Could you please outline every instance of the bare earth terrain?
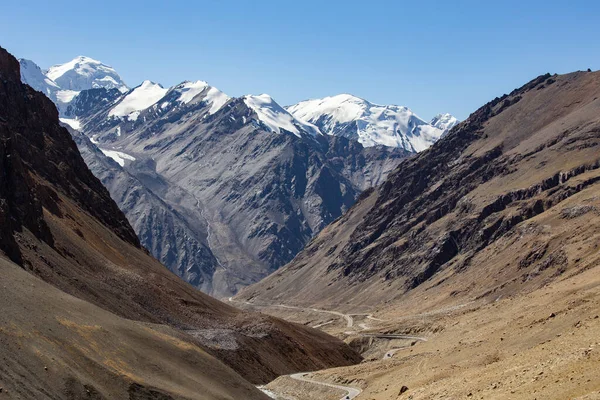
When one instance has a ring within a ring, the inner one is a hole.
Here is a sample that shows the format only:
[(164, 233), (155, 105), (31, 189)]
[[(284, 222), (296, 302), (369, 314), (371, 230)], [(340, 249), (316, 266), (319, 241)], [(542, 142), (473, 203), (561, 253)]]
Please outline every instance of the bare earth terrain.
[[(596, 267), (546, 286), (530, 294), (514, 296), (491, 302), (480, 301), (446, 311), (413, 315), (404, 307), (399, 305), (376, 314), (388, 322), (370, 321), (370, 332), (400, 333), (427, 337), (427, 341), (375, 339), (366, 344), (359, 337), (363, 330), (355, 326), (354, 332), (347, 331), (342, 320), (322, 328), (342, 337), (355, 346), (363, 345), (362, 350), (366, 360), (359, 365), (320, 371), (310, 375), (316, 380), (363, 389), (357, 399), (387, 400), (392, 399), (597, 399), (600, 393), (600, 269)], [(298, 400), (339, 399), (340, 392), (325, 392), (316, 385), (290, 384), (289, 378), (280, 378), (267, 386), (272, 390)], [(288, 312), (293, 319), (302, 318), (303, 313)], [(390, 357), (385, 357), (391, 348), (397, 348)], [(403, 386), (409, 389), (400, 395)]]
[(544, 75), (480, 108), (430, 149), (402, 162), (383, 185), (364, 195), (350, 211), (323, 230), (290, 264), (232, 298), (233, 302), (327, 331), (345, 340), (366, 359), (361, 364), (312, 373), (312, 379), (363, 389), (356, 399), (594, 399), (600, 396), (600, 191), (600, 72), (579, 72), (563, 75)]

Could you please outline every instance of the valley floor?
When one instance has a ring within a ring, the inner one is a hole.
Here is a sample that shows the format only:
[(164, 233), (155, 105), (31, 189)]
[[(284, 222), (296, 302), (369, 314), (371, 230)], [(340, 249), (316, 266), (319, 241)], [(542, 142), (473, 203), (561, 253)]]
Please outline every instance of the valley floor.
[[(351, 327), (346, 314), (325, 313), (320, 310), (245, 304), (238, 306), (259, 308), (264, 312), (313, 326), (343, 338), (364, 355), (365, 361), (358, 365), (315, 372), (307, 376), (312, 380), (356, 388), (363, 391), (355, 398), (372, 400), (423, 399), (600, 399), (600, 266), (564, 278), (529, 294), (497, 299), (493, 303), (465, 302), (429, 312), (412, 315), (401, 302), (372, 314), (353, 315)], [(338, 400), (345, 393), (309, 382), (291, 382), (288, 376), (270, 383), (267, 389), (282, 395), (281, 399), (314, 400)]]

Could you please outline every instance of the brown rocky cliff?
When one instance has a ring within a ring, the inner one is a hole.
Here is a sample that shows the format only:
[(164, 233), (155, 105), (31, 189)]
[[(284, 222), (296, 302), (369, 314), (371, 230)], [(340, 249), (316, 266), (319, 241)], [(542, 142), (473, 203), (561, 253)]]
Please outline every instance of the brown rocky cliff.
[(139, 241), (124, 215), (118, 208), (98, 179), (94, 177), (85, 164), (67, 130), (59, 126), (58, 113), (53, 103), (44, 95), (21, 83), (18, 61), (4, 49), (0, 48), (0, 220), (3, 228), (0, 234), (0, 248), (15, 262), (22, 263), (22, 259), (13, 234), (26, 228), (42, 241), (53, 246), (52, 236), (43, 217), (43, 208), (57, 214), (58, 191), (75, 200), (80, 207), (112, 230), (125, 241), (139, 247)]

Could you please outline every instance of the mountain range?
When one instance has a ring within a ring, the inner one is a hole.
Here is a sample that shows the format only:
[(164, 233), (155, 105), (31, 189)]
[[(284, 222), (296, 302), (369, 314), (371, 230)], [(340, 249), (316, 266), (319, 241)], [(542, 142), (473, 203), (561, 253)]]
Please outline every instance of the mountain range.
[[(231, 399), (300, 398), (307, 400), (367, 398), (372, 400), (462, 398), (593, 399), (598, 397), (600, 279), (598, 241), (600, 230), (600, 72), (544, 74), (478, 108), (463, 123), (444, 113), (426, 123), (404, 107), (376, 105), (348, 94), (281, 107), (269, 95), (230, 97), (203, 81), (186, 82), (167, 88), (150, 80), (128, 90), (84, 66), (57, 69), (71, 77), (59, 83), (26, 61), (20, 63), (35, 73), (43, 94), (22, 83), (17, 61), (0, 48), (0, 268), (4, 280), (0, 300), (0, 396), (27, 398)], [(58, 112), (47, 95), (69, 89), (76, 93)], [(228, 297), (226, 304), (193, 288)], [(160, 258), (190, 286), (161, 265), (150, 253)], [(61, 88), (78, 82), (91, 88), (79, 90)], [(253, 386), (271, 381), (263, 393)]]
[(599, 160), (598, 153), (600, 72), (577, 72), (565, 75), (542, 75), (521, 87), (484, 105), (428, 150), (403, 160), (381, 185), (364, 193), (359, 201), (343, 216), (328, 226), (289, 264), (257, 284), (242, 291), (240, 299), (268, 303), (279, 303), (338, 308), (377, 305), (385, 301), (415, 302), (414, 313), (433, 304), (459, 303), (480, 299), (492, 300), (538, 289), (550, 282), (594, 265), (597, 258), (594, 247), (586, 238), (594, 236), (595, 226), (588, 223), (595, 214)]
[[(78, 92), (66, 102), (63, 94), (54, 100), (61, 111), (61, 121), (88, 138), (90, 142), (78, 139), (87, 163), (107, 188), (134, 228), (143, 245), (172, 271), (201, 290), (219, 297), (226, 297), (257, 281), (291, 260), (321, 229), (351, 207), (361, 192), (380, 183), (401, 159), (429, 146), (457, 122), (450, 115), (436, 126), (426, 123), (405, 107), (379, 106), (349, 95), (336, 96), (326, 101), (304, 102), (284, 108), (267, 95), (232, 98), (203, 81), (186, 82), (167, 88), (148, 80), (129, 90), (112, 68), (86, 57), (79, 57), (70, 62), (50, 68), (42, 80), (41, 69), (31, 67), (31, 62), (21, 59), (23, 81), (48, 94), (50, 82), (69, 93)], [(101, 153), (88, 149), (95, 146), (116, 163), (101, 160)]]
[[(361, 357), (342, 342), (319, 331), (256, 313), (243, 312), (200, 292), (171, 273), (144, 249), (131, 226), (98, 178), (89, 170), (69, 132), (60, 125), (56, 107), (46, 96), (21, 82), (18, 61), (0, 47), (0, 223), (0, 266), (3, 288), (0, 294), (0, 347), (1, 395), (10, 398), (102, 399), (117, 398), (142, 399), (182, 399), (202, 397), (218, 399), (267, 399), (254, 385), (267, 382), (282, 374), (358, 362)], [(90, 140), (81, 135), (80, 140), (89, 145)]]

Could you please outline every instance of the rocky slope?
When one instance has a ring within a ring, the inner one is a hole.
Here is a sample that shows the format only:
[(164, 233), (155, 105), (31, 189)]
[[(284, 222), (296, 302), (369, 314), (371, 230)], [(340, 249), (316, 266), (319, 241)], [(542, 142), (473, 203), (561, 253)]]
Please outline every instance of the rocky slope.
[(15, 264), (0, 257), (0, 270), (4, 286), (0, 294), (0, 362), (2, 397), (9, 399), (170, 399), (268, 399), (252, 385), (176, 330), (163, 325), (146, 324), (119, 317), (89, 303), (68, 295), (34, 276)]
[[(175, 398), (189, 397), (190, 389), (199, 386), (182, 378), (178, 383), (171, 380), (173, 367), (164, 363), (173, 356), (174, 346), (186, 351), (184, 366), (195, 365), (194, 374), (200, 381), (209, 382), (219, 375), (231, 383), (230, 390), (217, 382), (213, 398), (220, 398), (215, 393), (225, 389), (228, 398), (233, 398), (246, 388), (251, 398), (262, 398), (260, 394), (245, 383), (240, 376), (254, 383), (267, 382), (279, 374), (357, 362), (361, 358), (341, 342), (320, 332), (262, 315), (242, 312), (199, 292), (168, 271), (142, 248), (134, 231), (103, 185), (88, 169), (68, 131), (59, 125), (57, 110), (48, 98), (20, 82), (19, 62), (0, 48), (0, 222), (3, 227), (0, 233), (0, 251), (13, 262), (44, 281), (41, 293), (49, 293), (49, 299), (30, 297), (31, 303), (45, 306), (37, 308), (23, 304), (10, 304), (10, 310), (27, 316), (38, 315), (61, 321), (61, 314), (76, 318), (65, 322), (69, 330), (78, 332), (91, 347), (83, 347), (69, 340), (54, 340), (53, 329), (31, 331), (21, 317), (4, 319), (0, 334), (5, 335), (20, 329), (53, 346), (53, 352), (70, 365), (75, 365), (80, 356), (97, 365), (95, 370), (82, 370), (80, 364), (70, 377), (61, 367), (52, 387), (44, 389), (61, 398), (74, 398), (64, 391), (72, 385), (77, 390), (89, 383), (100, 393), (96, 398), (108, 398), (113, 391), (95, 386), (111, 381), (115, 391), (133, 384), (135, 392), (148, 385)], [(39, 389), (43, 382), (27, 379), (32, 371), (39, 371), (39, 351), (27, 344), (27, 357), (21, 359), (20, 368), (30, 371), (25, 374), (12, 374), (9, 382), (2, 373), (2, 383), (18, 394), (18, 388)], [(28, 286), (36, 284), (9, 264), (3, 264), (3, 277), (12, 277)], [(11, 340), (0, 340), (3, 355), (16, 351)], [(144, 366), (139, 375), (129, 373), (144, 354)], [(0, 362), (1, 370), (11, 370), (12, 357), (6, 356)], [(150, 354), (143, 348), (152, 340), (154, 350)], [(193, 397), (206, 397), (206, 391), (196, 392)], [(12, 301), (9, 296), (1, 298), (4, 303)], [(56, 289), (80, 299), (74, 300)]]
[[(211, 288), (204, 286), (204, 282), (211, 282), (212, 276), (205, 273), (212, 270), (217, 261), (206, 243), (206, 234), (204, 229), (196, 229), (187, 221), (194, 217), (183, 214), (184, 210), (177, 210), (164, 201), (140, 180), (122, 167), (113, 159), (107, 156), (83, 134), (77, 130), (69, 129), (88, 167), (101, 181), (121, 207), (127, 211), (127, 216), (134, 230), (139, 233), (140, 240), (151, 253), (161, 255), (161, 262), (172, 267), (173, 272), (201, 290), (207, 291)], [(194, 269), (185, 269), (189, 265), (195, 265)], [(138, 170), (143, 170), (145, 166), (140, 166)], [(184, 191), (179, 196), (187, 196)], [(202, 217), (196, 214), (196, 218)]]
[[(566, 75), (541, 76), (509, 94), (495, 99), (478, 110), (428, 150), (403, 161), (381, 186), (365, 194), (349, 212), (326, 228), (288, 265), (240, 294), (239, 298), (268, 303), (318, 304), (341, 309), (418, 298), (416, 309), (442, 302), (454, 303), (480, 298), (492, 299), (538, 288), (551, 281), (590, 266), (589, 254), (595, 247), (586, 237), (599, 225), (585, 226), (596, 213), (595, 199), (599, 188), (600, 76), (599, 72), (578, 72)], [(566, 202), (576, 195), (578, 201)], [(579, 227), (572, 231), (573, 220)]]
[[(205, 82), (185, 82), (167, 90), (149, 81), (114, 99), (115, 91), (84, 91), (74, 99), (67, 117), (105, 153), (119, 162), (130, 177), (134, 177), (151, 196), (128, 196), (130, 181), (117, 179), (97, 163), (90, 167), (100, 177), (133, 225), (144, 246), (173, 271), (200, 289), (216, 296), (227, 297), (246, 285), (253, 283), (292, 259), (317, 232), (349, 208), (363, 189), (379, 184), (407, 153), (403, 150), (378, 146), (365, 148), (355, 141), (340, 137), (324, 135), (315, 126), (295, 118), (266, 95), (232, 99)], [(145, 201), (151, 198), (161, 201), (157, 203)]]

